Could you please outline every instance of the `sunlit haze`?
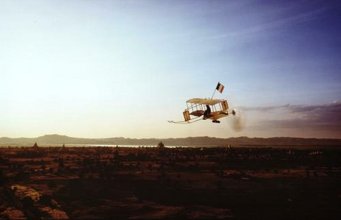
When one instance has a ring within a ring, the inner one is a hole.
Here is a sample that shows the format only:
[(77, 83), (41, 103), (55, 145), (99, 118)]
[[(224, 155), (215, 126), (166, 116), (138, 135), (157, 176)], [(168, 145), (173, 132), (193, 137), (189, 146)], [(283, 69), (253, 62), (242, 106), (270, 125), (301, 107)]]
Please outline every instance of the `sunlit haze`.
[[(177, 1), (173, 0), (97, 1), (59, 1), (35, 0), (29, 1), (1, 0), (0, 8), (0, 137), (33, 137), (54, 133), (77, 137), (99, 138), (104, 137), (159, 138), (197, 136), (228, 137), (240, 136), (261, 137), (283, 136), (306, 137), (341, 138), (341, 40), (340, 4), (335, 1), (210, 1), (197, 0)], [(216, 93), (215, 97), (228, 99), (230, 106), (243, 112), (246, 125), (244, 130), (237, 132), (231, 129), (231, 118), (224, 118), (220, 124), (203, 121), (187, 125), (169, 124), (167, 120), (183, 120), (182, 112), (186, 106), (186, 100), (197, 97), (210, 98), (218, 81), (225, 85), (224, 94)]]

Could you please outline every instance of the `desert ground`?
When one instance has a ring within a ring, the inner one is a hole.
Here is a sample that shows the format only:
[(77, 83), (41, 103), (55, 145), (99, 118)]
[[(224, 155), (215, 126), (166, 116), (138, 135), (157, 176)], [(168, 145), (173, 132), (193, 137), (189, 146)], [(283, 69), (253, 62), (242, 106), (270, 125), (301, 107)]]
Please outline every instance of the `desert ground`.
[(295, 148), (247, 147), (172, 148), (162, 147), (56, 147), (0, 147), (0, 219), (341, 219), (341, 148), (309, 148), (299, 149)]

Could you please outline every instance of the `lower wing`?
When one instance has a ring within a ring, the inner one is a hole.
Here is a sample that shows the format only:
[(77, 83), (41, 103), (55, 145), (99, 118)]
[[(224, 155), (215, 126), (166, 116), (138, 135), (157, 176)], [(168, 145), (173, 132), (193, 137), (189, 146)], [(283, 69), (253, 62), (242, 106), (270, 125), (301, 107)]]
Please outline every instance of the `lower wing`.
[(182, 124), (188, 124), (200, 121), (201, 120), (203, 119), (200, 117), (187, 121), (168, 121), (169, 123)]

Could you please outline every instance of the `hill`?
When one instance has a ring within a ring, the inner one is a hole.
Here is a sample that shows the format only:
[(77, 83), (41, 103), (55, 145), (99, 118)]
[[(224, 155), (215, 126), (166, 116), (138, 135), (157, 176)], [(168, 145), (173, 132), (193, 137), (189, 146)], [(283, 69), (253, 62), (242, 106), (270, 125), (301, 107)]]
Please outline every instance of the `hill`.
[(227, 145), (236, 146), (308, 146), (314, 147), (319, 146), (341, 146), (341, 139), (326, 139), (304, 138), (281, 137), (265, 138), (236, 137), (230, 138), (202, 137), (172, 138), (161, 139), (151, 138), (139, 139), (119, 137), (109, 138), (78, 138), (61, 135), (54, 134), (50, 135), (46, 135), (34, 138), (12, 138), (4, 137), (0, 138), (0, 146), (31, 146), (36, 142), (40, 145), (48, 145), (52, 146), (66, 144), (70, 145), (75, 144), (80, 145), (84, 144), (103, 145), (156, 145), (161, 141), (167, 146), (229, 146)]

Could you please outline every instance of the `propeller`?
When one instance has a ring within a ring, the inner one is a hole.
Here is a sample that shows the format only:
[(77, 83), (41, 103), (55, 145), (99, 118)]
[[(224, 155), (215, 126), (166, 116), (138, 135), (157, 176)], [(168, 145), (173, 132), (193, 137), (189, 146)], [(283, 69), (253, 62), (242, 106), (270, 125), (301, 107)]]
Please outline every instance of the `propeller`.
[(231, 112), (232, 114), (232, 127), (234, 131), (239, 132), (243, 130), (245, 126), (245, 117), (244, 113), (240, 110), (233, 109)]

